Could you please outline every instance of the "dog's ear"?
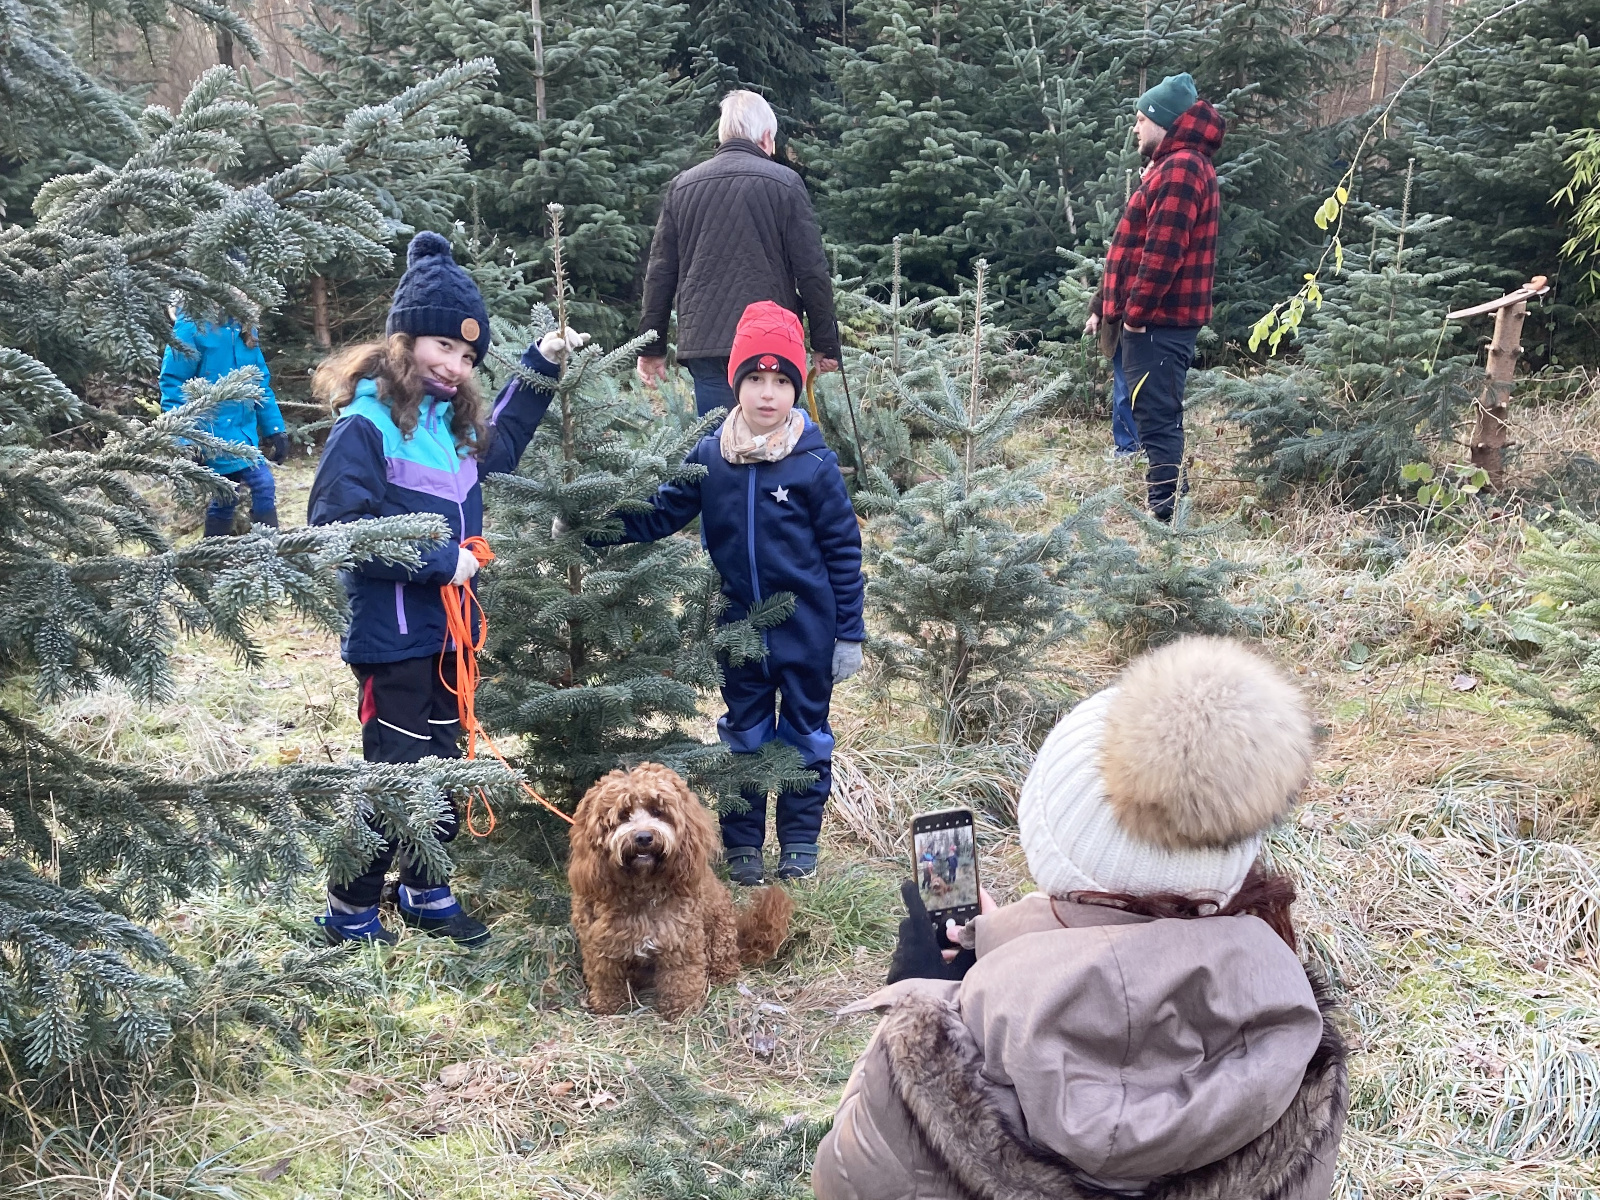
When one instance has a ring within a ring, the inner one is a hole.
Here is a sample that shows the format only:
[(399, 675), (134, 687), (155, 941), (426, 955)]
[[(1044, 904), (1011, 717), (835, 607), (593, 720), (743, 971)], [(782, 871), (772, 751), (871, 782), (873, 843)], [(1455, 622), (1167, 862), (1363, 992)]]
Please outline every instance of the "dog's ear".
[(580, 801), (575, 811), (573, 824), (569, 828), (570, 851), (568, 869), (569, 885), (575, 895), (593, 895), (603, 890), (606, 861), (603, 824), (613, 794), (619, 786), (625, 786), (625, 777), (621, 771), (614, 771), (595, 783)]
[(669, 770), (663, 770), (660, 782), (662, 797), (678, 834), (678, 844), (669, 864), (677, 878), (696, 879), (708, 866), (717, 835), (711, 812), (680, 776)]

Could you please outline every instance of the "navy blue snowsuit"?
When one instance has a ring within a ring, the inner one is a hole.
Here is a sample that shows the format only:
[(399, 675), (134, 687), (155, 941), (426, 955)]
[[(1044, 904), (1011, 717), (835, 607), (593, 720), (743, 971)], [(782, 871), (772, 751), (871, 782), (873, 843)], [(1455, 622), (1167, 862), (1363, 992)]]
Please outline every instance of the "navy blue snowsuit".
[[(776, 463), (731, 464), (722, 457), (719, 431), (702, 438), (684, 460), (708, 468), (704, 478), (666, 483), (657, 493), (650, 513), (621, 514), (628, 541), (653, 541), (673, 534), (700, 514), (705, 544), (723, 580), (722, 590), (729, 602), (723, 622), (743, 620), (751, 605), (782, 591), (795, 594), (795, 613), (764, 636), (769, 653), (759, 662), (726, 667), (722, 694), (728, 711), (718, 722), (719, 737), (736, 753), (750, 753), (776, 738), (795, 746), (819, 780), (802, 793), (784, 793), (777, 802), (776, 829), (780, 845), (816, 843), (831, 782), (831, 757), (834, 741), (828, 721), (834, 641), (865, 641), (860, 529), (834, 454), (810, 420), (791, 454)], [(764, 842), (767, 796), (746, 791), (749, 811), (722, 817), (724, 845), (759, 848)]]

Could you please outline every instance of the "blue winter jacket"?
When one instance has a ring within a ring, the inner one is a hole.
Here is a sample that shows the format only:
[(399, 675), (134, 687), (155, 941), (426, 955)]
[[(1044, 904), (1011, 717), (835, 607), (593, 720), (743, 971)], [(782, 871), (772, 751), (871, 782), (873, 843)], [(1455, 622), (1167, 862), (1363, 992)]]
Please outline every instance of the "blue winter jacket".
[[(195, 377), (212, 382), (241, 367), (254, 366), (261, 372), (261, 402), (229, 401), (219, 406), (203, 426), (209, 433), (231, 442), (259, 446), (262, 437), (285, 432), (286, 426), (270, 383), (270, 376), (260, 347), (247, 345), (238, 322), (198, 324), (180, 313), (173, 329), (174, 344), (166, 347), (160, 379), (163, 410), (170, 410), (184, 403), (182, 384)], [(252, 464), (235, 455), (224, 455), (206, 460), (213, 470), (225, 475), (247, 469)]]
[[(451, 540), (426, 553), (416, 569), (371, 561), (341, 575), (351, 603), (351, 617), (341, 644), (344, 660), (353, 663), (382, 663), (435, 654), (445, 648), (447, 629), (440, 588), (455, 576), (461, 540), (482, 534), (482, 475), (514, 471), (554, 393), (514, 381), (501, 391), (491, 410), (488, 447), (479, 459), (460, 454), (451, 432), (452, 404), (430, 397), (423, 399), (418, 424), (409, 437), (402, 434), (371, 379), (360, 382), (350, 403), (340, 413), (319, 462), (308, 504), (308, 523), (316, 525), (411, 513), (436, 513), (447, 519)], [(554, 379), (558, 370), (531, 346), (521, 360), (529, 368)]]
[(752, 604), (785, 590), (796, 595), (795, 614), (767, 634), (770, 662), (815, 664), (830, 671), (835, 640), (864, 641), (861, 533), (835, 455), (828, 447), (810, 419), (793, 451), (781, 461), (748, 465), (727, 463), (720, 451), (720, 430), (702, 438), (684, 460), (708, 468), (700, 479), (670, 482), (659, 488), (649, 513), (620, 514), (628, 541), (654, 541), (674, 533), (700, 513), (704, 539), (730, 602), (722, 620), (729, 622), (744, 618)]

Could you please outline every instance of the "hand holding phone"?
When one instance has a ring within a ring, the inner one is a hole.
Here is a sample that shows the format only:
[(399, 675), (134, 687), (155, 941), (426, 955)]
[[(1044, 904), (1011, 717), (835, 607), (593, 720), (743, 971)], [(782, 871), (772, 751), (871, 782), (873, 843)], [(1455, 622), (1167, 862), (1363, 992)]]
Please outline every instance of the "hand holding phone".
[(961, 979), (975, 960), (973, 951), (956, 948), (947, 931), (977, 916), (986, 898), (978, 883), (972, 812), (966, 809), (954, 809), (913, 818), (911, 834), (912, 877), (900, 888), (908, 915), (900, 923), (897, 943), (887, 980), (890, 984), (906, 978)]
[(972, 811), (960, 808), (921, 815), (913, 818), (911, 832), (913, 876), (922, 902), (934, 924), (938, 936), (943, 939), (948, 921), (963, 925), (980, 913), (980, 885)]

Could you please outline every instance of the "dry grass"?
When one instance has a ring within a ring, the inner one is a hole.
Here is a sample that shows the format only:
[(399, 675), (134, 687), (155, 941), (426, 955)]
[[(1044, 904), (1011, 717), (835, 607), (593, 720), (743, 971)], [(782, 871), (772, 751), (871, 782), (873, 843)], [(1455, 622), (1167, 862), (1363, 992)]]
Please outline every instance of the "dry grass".
[[(1381, 519), (1311, 502), (1261, 517), (1247, 486), (1228, 476), (1229, 432), (1197, 418), (1196, 511), (1221, 525), (1215, 548), (1252, 569), (1240, 589), (1270, 611), (1267, 648), (1304, 681), (1327, 729), (1314, 784), (1269, 853), (1299, 881), (1305, 951), (1325, 965), (1344, 993), (1353, 1057), (1353, 1112), (1336, 1195), (1427, 1200), (1600, 1196), (1600, 839), (1593, 806), (1596, 760), (1570, 739), (1544, 734), (1488, 683), (1462, 681), (1471, 652), (1497, 642), (1516, 596), (1517, 521), (1484, 511), (1436, 533), (1398, 532)], [(500, 912), (493, 949), (476, 957), (412, 937), (391, 953), (361, 952), (369, 994), (324, 1003), (298, 1057), (236, 1035), (206, 1050), (184, 1082), (149, 1091), (92, 1140), (62, 1128), (30, 1154), (13, 1146), (3, 1179), (21, 1195), (59, 1197), (230, 1196), (616, 1196), (640, 1162), (595, 1154), (632, 1129), (683, 1155), (718, 1161), (758, 1136), (787, 1137), (785, 1118), (825, 1118), (870, 1027), (830, 1015), (881, 979), (894, 933), (906, 823), (912, 811), (965, 803), (982, 811), (985, 880), (1004, 898), (1029, 887), (1010, 817), (1029, 756), (1021, 744), (932, 747), (915, 712), (850, 685), (839, 694), (837, 780), (820, 880), (796, 889), (799, 935), (776, 963), (713, 995), (704, 1013), (670, 1026), (646, 1009), (602, 1020), (583, 1013), (571, 934)], [(110, 695), (51, 714), (56, 727), (86, 745), (187, 771), (293, 753), (346, 753), (356, 741), (344, 678), (331, 638), (288, 629), (273, 633), (285, 665), (248, 679), (197, 646), (177, 708), (147, 715)], [(209, 897), (173, 917), (174, 942), (201, 961), (225, 947), (273, 959), (307, 940), (314, 887), (295, 912), (269, 913), (239, 897)], [(1027, 454), (1051, 456), (1051, 511), (1118, 481), (1137, 494), (1136, 473), (1104, 458), (1105, 429), (1067, 423), (1021, 439)], [(1568, 408), (1524, 409), (1525, 439), (1553, 454), (1584, 445), (1585, 428)], [(1120, 655), (1098, 634), (1062, 653), (1059, 668), (1091, 688), (1114, 675)], [(785, 1188), (746, 1181), (725, 1196), (784, 1195)]]

